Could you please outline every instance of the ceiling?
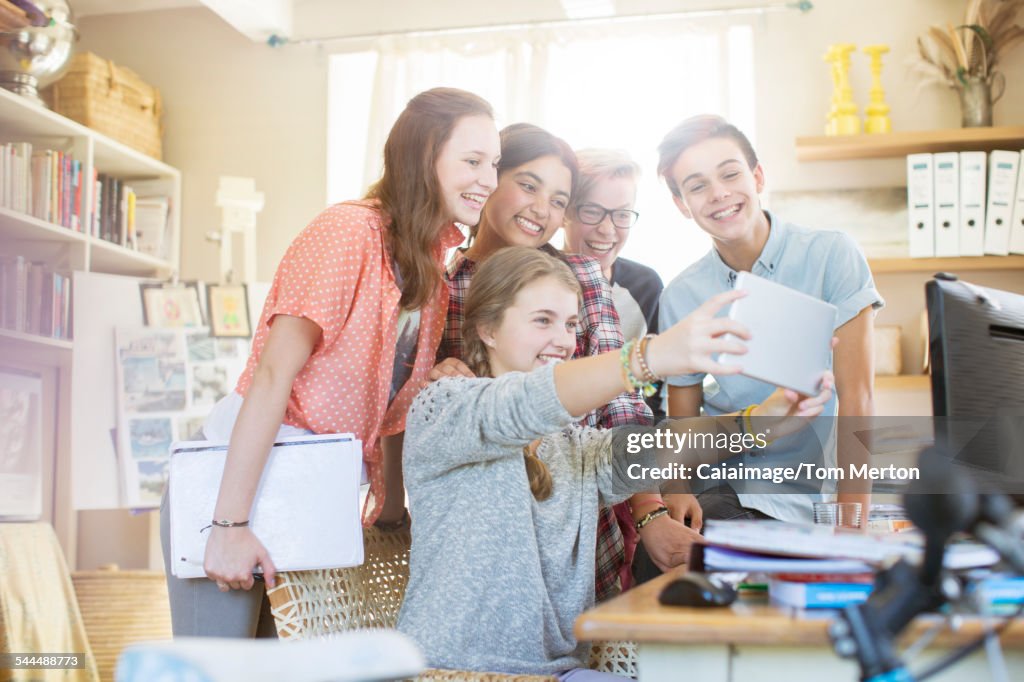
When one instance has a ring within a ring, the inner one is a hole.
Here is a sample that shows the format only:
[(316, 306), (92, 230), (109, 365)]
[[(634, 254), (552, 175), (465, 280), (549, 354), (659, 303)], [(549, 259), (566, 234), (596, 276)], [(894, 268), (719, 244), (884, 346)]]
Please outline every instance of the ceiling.
[[(781, 0), (518, 0), (514, 2), (467, 0), (444, 0), (429, 2), (422, 0), (375, 0), (372, 4), (361, 0), (69, 0), (76, 17), (82, 17), (183, 8), (207, 7), (252, 40), (263, 42), (272, 34), (296, 38), (388, 33), (414, 30), (558, 20), (567, 18), (573, 11), (586, 13), (589, 9), (605, 14), (609, 9), (618, 15), (636, 15), (697, 10), (710, 10), (786, 4)], [(574, 11), (571, 5), (583, 6)]]
[(186, 7), (192, 7), (203, 6), (199, 0), (68, 0), (76, 17), (94, 16), (99, 15), (159, 10)]

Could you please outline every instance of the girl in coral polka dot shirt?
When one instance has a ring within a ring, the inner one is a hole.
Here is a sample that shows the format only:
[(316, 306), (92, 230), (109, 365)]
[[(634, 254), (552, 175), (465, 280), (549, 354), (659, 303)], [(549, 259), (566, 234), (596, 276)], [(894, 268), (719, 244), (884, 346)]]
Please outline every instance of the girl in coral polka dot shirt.
[[(214, 518), (236, 522), (246, 521), (273, 441), (279, 434), (353, 432), (362, 442), (370, 492), (363, 514), (364, 523), (393, 522), (405, 515), (399, 447), (406, 411), (433, 366), (446, 317), (448, 293), (443, 277), (443, 255), (463, 239), (455, 224), (476, 225), (484, 202), (495, 187), (500, 144), (490, 105), (479, 97), (461, 90), (438, 88), (413, 97), (392, 128), (384, 149), (384, 173), (364, 200), (337, 204), (326, 209), (296, 237), (280, 263), (257, 328), (248, 364), (233, 394), (217, 405), (203, 429), (208, 439), (231, 438)], [(274, 586), (275, 565), (257, 536), (246, 526), (211, 528), (204, 564), (208, 579), (182, 580), (169, 576), (174, 635), (250, 636), (274, 633), (261, 583), (254, 589), (253, 568), (261, 566), (267, 586)]]

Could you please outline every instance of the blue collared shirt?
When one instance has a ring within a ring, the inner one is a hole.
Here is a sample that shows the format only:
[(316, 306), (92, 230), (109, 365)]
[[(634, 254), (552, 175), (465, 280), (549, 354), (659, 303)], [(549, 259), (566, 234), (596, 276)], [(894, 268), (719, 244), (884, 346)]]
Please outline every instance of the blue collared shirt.
[[(868, 263), (853, 239), (843, 231), (811, 230), (783, 222), (766, 211), (770, 226), (769, 237), (751, 272), (756, 275), (827, 301), (838, 308), (836, 329), (852, 319), (866, 307), (881, 308), (885, 303), (875, 287)], [(664, 290), (660, 304), (660, 330), (668, 329), (714, 295), (732, 289), (737, 275), (721, 258), (716, 249), (712, 250), (676, 277)], [(835, 422), (838, 395), (834, 395), (811, 426), (817, 438), (797, 437), (784, 438), (770, 445), (761, 455), (745, 454), (736, 459), (747, 467), (775, 467), (794, 466), (802, 462), (814, 462), (832, 467), (836, 465)], [(704, 383), (704, 412), (713, 416), (735, 412), (767, 398), (776, 387), (741, 375), (714, 377), (708, 382), (704, 373), (668, 377), (666, 384), (679, 387)], [(765, 491), (765, 484), (744, 485), (743, 481), (728, 481), (738, 493), (741, 504), (786, 521), (811, 521), (812, 502), (824, 499), (836, 488), (834, 484), (802, 494), (744, 493), (745, 487)], [(799, 484), (788, 489), (801, 489)]]

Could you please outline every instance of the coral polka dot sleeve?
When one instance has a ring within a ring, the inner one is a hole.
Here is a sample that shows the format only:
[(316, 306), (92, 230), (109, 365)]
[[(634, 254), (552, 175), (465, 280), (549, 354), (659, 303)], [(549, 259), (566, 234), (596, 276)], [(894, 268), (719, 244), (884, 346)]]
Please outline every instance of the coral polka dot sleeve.
[(345, 319), (349, 316), (364, 259), (366, 230), (355, 229), (345, 223), (346, 212), (336, 215), (326, 210), (312, 222), (292, 243), (279, 267), (274, 285), (276, 296), (263, 312), (266, 319), (260, 321), (269, 324), (275, 315), (284, 314), (306, 318), (316, 323), (322, 330), (321, 347), (330, 347), (336, 342)]

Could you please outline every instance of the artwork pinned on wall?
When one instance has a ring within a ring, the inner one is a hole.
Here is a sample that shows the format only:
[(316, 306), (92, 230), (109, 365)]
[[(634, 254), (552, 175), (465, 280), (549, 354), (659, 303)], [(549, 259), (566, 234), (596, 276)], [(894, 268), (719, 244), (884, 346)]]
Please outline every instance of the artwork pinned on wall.
[(242, 339), (211, 337), (207, 328), (181, 329), (137, 328), (116, 328), (118, 407), (117, 445), (124, 492), (123, 504), (137, 508), (153, 507), (159, 504), (166, 479), (170, 447), (173, 442), (192, 439), (201, 433), (202, 424), (213, 405), (232, 390), (244, 367), (247, 357), (247, 341)]
[(176, 283), (172, 284), (150, 283), (139, 284), (143, 303), (143, 314), (145, 324), (150, 327), (172, 328), (183, 327), (200, 327), (204, 325), (197, 283)]
[(242, 337), (247, 338), (251, 336), (251, 329), (246, 286), (242, 284), (232, 284), (230, 285), (207, 285), (207, 292), (211, 335), (215, 337)]
[(0, 367), (0, 520), (36, 520), (42, 516), (42, 431), (41, 414), (42, 382), (40, 376)]

